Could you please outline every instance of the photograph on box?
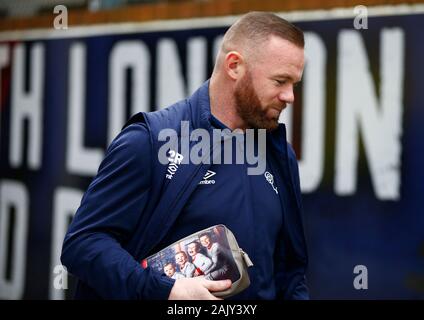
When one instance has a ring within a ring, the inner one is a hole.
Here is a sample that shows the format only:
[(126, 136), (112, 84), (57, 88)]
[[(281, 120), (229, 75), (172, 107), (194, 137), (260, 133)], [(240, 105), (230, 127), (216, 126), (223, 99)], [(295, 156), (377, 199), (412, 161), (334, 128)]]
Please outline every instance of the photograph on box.
[(241, 277), (231, 251), (230, 246), (223, 226), (216, 226), (185, 239), (170, 246), (142, 261), (143, 268), (149, 267), (174, 279), (195, 277), (202, 276), (209, 280), (217, 280), (230, 279), (233, 283)]

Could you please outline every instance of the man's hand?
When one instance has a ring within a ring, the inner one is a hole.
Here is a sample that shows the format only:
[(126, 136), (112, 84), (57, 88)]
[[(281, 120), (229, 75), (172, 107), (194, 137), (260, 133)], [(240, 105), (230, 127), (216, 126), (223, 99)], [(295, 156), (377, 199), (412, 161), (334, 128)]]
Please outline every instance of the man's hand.
[(231, 280), (225, 280), (215, 281), (207, 280), (203, 277), (197, 277), (193, 278), (177, 279), (174, 284), (172, 288), (169, 296), (169, 300), (223, 300), (216, 297), (209, 292), (223, 291), (231, 287)]

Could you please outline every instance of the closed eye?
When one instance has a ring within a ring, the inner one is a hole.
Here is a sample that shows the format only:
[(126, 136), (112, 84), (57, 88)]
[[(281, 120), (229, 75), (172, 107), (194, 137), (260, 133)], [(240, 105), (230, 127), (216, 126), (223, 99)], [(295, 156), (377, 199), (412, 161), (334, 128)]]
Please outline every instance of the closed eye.
[(286, 84), (287, 80), (284, 80), (274, 79), (276, 85), (280, 86)]

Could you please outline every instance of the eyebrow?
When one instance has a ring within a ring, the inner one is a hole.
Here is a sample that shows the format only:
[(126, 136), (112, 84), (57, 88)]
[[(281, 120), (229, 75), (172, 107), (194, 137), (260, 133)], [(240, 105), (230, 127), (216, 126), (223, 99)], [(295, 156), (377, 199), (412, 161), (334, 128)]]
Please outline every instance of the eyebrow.
[(301, 81), (301, 79), (297, 81), (290, 75), (285, 73), (283, 74), (276, 74), (271, 77), (275, 78), (279, 78), (279, 79), (283, 78), (288, 79), (295, 83), (297, 83)]

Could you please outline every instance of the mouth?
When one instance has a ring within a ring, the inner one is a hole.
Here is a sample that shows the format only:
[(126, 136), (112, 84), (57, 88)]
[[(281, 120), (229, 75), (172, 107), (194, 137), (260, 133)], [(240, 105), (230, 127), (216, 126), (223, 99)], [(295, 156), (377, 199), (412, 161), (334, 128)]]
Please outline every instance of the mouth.
[(283, 105), (279, 106), (281, 107), (275, 108), (278, 109), (280, 113), (281, 112), (288, 106), (285, 104)]
[(280, 113), (288, 106), (285, 104), (284, 105), (280, 105), (276, 106), (278, 105), (271, 106), (272, 109), (274, 109)]
[(271, 112), (271, 116), (272, 118), (276, 118), (278, 119), (281, 113), (286, 107), (285, 105), (283, 106), (271, 106), (270, 110)]

